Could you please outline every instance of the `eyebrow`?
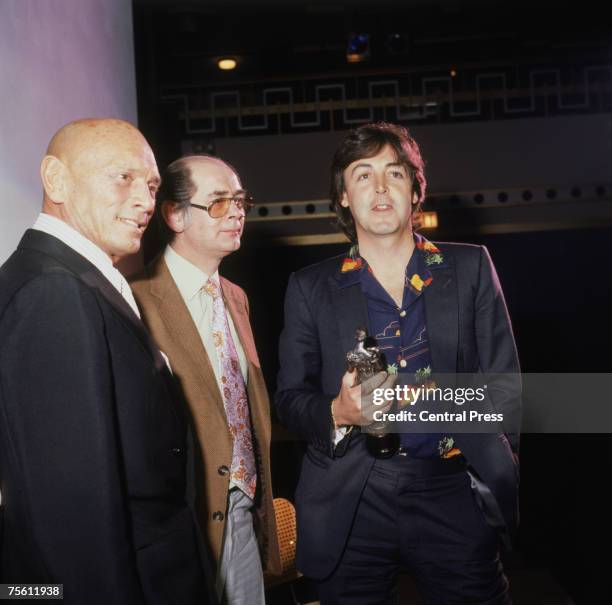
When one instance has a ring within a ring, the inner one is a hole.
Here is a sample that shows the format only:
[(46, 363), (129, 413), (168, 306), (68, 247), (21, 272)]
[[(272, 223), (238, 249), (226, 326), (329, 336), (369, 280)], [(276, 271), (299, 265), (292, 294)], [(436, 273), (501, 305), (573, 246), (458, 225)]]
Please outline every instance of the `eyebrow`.
[(242, 189), (238, 189), (233, 193), (227, 190), (216, 190), (208, 194), (208, 197), (212, 197), (229, 196), (241, 194), (246, 193), (246, 190)]
[[(141, 171), (138, 169), (133, 167), (123, 168), (119, 166), (116, 169), (123, 173), (136, 174)], [(161, 186), (161, 176), (157, 175), (146, 182), (153, 183), (157, 186)]]
[[(373, 164), (365, 163), (359, 163), (353, 168), (351, 172), (351, 177), (357, 169), (362, 168), (371, 168)], [(404, 164), (400, 162), (392, 162), (387, 164), (386, 163), (385, 168), (394, 167), (402, 167), (406, 168)]]

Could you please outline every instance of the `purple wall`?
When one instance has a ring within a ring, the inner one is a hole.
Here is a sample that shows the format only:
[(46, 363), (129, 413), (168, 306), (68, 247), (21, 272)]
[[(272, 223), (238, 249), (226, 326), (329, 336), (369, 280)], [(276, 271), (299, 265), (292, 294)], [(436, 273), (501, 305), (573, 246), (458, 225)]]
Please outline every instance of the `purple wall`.
[(2, 0), (2, 17), (0, 21), (0, 196), (2, 207), (0, 223), (0, 264), (13, 252), (23, 232), (34, 220), (41, 206), (42, 190), (38, 176), (40, 160), (53, 133), (66, 122), (82, 117), (107, 116), (122, 118), (135, 123), (137, 118), (133, 48), (132, 9), (130, 0)]

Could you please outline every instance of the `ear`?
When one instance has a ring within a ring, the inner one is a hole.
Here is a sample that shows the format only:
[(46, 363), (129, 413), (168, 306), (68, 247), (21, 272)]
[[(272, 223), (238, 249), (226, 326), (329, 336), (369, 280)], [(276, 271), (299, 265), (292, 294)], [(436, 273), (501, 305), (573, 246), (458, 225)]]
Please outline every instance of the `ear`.
[(66, 200), (69, 182), (69, 177), (66, 167), (61, 160), (56, 157), (51, 155), (47, 155), (42, 159), (40, 170), (40, 174), (44, 190), (47, 198), (52, 202), (56, 204), (63, 204)]
[(419, 197), (417, 192), (413, 190), (412, 195), (412, 205), (416, 205), (418, 203), (418, 199)]
[(349, 207), (349, 203), (348, 198), (346, 191), (344, 191), (340, 199), (340, 205), (345, 208), (347, 208)]
[(186, 213), (185, 210), (180, 210), (177, 203), (171, 200), (165, 200), (161, 202), (161, 214), (167, 226), (175, 233), (181, 233), (185, 231), (187, 227)]

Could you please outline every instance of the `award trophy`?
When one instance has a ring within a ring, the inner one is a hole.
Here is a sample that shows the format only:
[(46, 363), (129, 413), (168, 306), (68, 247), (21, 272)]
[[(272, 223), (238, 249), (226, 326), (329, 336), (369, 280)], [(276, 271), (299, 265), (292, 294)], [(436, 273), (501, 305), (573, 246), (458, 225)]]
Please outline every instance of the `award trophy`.
[[(355, 337), (357, 341), (355, 348), (346, 354), (348, 371), (355, 370), (356, 377), (354, 386), (361, 384), (378, 373), (386, 370), (383, 355), (377, 345), (375, 338), (367, 336), (366, 330), (362, 328), (357, 328)], [(396, 454), (399, 449), (400, 442), (399, 435), (385, 432), (385, 422), (374, 422), (367, 427), (366, 448), (370, 454), (376, 458), (389, 458)]]

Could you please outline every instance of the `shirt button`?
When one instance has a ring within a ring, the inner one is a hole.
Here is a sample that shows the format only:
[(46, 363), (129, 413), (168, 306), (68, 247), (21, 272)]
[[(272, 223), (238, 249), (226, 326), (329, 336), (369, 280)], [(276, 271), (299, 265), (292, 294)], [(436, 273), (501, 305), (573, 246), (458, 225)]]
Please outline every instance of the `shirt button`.
[(221, 511), (217, 511), (212, 514), (212, 516), (213, 520), (222, 521), (223, 521), (224, 517), (224, 515)]
[(223, 465), (218, 468), (218, 474), (222, 476), (224, 476), (228, 474), (229, 472), (229, 468), (225, 465)]
[(171, 449), (171, 453), (178, 457), (182, 456), (184, 451), (182, 450), (184, 449), (177, 447), (175, 447)]
[(405, 368), (407, 365), (407, 361), (404, 359), (402, 359), (399, 364), (401, 366), (399, 367)]
[(399, 314), (402, 318), (406, 316), (406, 311), (404, 310), (402, 310)]

